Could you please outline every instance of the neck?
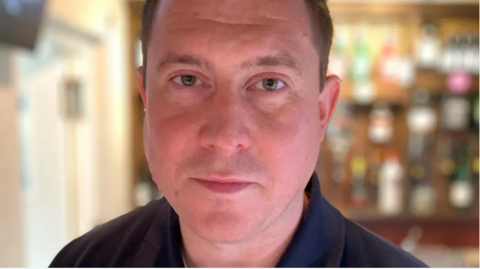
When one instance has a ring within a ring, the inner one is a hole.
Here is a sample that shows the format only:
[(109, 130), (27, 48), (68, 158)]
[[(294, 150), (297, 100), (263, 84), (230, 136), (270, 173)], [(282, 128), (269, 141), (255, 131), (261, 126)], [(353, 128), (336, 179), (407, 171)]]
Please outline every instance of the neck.
[(223, 244), (209, 241), (199, 236), (186, 225), (182, 225), (182, 221), (180, 218), (180, 226), (182, 234), (184, 259), (188, 267), (273, 267), (276, 265), (287, 248), (292, 238), (301, 219), (305, 205), (305, 199), (303, 195), (294, 200), (280, 216), (265, 230), (250, 240), (244, 242), (232, 244)]

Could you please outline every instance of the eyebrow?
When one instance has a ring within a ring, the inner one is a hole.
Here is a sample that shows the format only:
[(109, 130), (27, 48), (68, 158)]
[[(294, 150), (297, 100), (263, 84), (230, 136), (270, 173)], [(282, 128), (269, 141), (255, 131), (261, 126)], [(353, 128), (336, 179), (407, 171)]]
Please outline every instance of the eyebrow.
[(261, 56), (257, 57), (252, 61), (247, 61), (241, 64), (242, 69), (247, 69), (256, 66), (283, 66), (293, 70), (299, 75), (301, 75), (301, 71), (298, 66), (295, 60), (289, 53), (285, 52), (281, 52), (273, 55)]
[(210, 65), (207, 61), (203, 60), (196, 56), (188, 54), (183, 54), (169, 53), (164, 57), (160, 60), (156, 68), (157, 73), (162, 69), (169, 65), (176, 64), (192, 65), (204, 68), (205, 67), (209, 67)]
[[(298, 66), (296, 61), (289, 53), (285, 52), (281, 52), (273, 55), (261, 56), (256, 57), (256, 59), (243, 62), (240, 66), (243, 69), (248, 69), (258, 65), (260, 67), (265, 66), (283, 66), (293, 70), (293, 71), (299, 75), (301, 75), (301, 71)], [(169, 65), (174, 64), (181, 64), (197, 66), (203, 68), (209, 68), (214, 65), (207, 60), (204, 60), (197, 56), (189, 54), (183, 54), (169, 53), (159, 61), (156, 70), (158, 72), (162, 69)]]

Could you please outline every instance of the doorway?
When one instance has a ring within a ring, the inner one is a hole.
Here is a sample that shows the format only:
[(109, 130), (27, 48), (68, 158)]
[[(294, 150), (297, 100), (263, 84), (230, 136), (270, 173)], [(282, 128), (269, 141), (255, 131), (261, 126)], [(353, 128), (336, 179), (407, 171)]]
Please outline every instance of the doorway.
[(95, 58), (102, 44), (96, 37), (81, 32), (55, 21), (47, 20), (35, 53), (22, 52), (19, 58), (20, 77), (19, 94), (19, 124), (21, 155), (25, 266), (30, 267), (46, 267), (65, 244), (94, 227), (97, 216), (98, 180), (98, 170), (96, 166), (97, 130), (96, 70)]

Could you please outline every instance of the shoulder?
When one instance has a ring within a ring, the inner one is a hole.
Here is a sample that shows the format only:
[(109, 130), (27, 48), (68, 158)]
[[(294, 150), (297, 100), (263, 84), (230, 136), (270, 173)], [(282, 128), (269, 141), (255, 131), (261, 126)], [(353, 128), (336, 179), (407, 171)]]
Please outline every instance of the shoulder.
[(345, 218), (345, 246), (341, 264), (350, 267), (427, 267), (425, 264), (413, 256), (392, 243), (384, 239), (353, 222)]
[(151, 225), (159, 214), (167, 214), (170, 207), (165, 198), (152, 202), (146, 205), (97, 227), (89, 232), (71, 242), (60, 251), (51, 263), (50, 267), (103, 267), (126, 266), (133, 264), (136, 255)]

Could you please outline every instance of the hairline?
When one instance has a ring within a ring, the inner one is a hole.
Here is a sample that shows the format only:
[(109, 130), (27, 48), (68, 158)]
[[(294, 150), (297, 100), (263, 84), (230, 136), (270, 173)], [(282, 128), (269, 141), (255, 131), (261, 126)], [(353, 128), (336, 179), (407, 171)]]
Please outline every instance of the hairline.
[[(309, 26), (311, 34), (310, 40), (315, 47), (320, 60), (319, 64), (320, 80), (320, 92), (322, 92), (324, 85), (327, 73), (326, 69), (328, 65), (330, 48), (331, 49), (333, 33), (332, 20), (330, 16), (329, 8), (326, 4), (327, 0), (321, 0), (325, 3), (326, 14), (322, 14), (325, 16), (328, 29), (324, 30), (325, 31), (331, 30), (327, 35), (322, 35), (322, 31), (320, 23), (319, 12), (315, 9), (319, 9), (318, 5), (315, 5), (315, 0), (303, 0), (309, 19), (310, 24)], [(148, 48), (152, 38), (152, 32), (162, 0), (157, 0), (149, 1), (147, 0), (142, 11), (141, 24), (141, 36), (143, 60), (142, 67), (143, 65), (143, 87), (146, 88), (146, 70), (148, 54)], [(146, 13), (148, 3), (153, 3), (153, 8), (155, 9), (152, 14), (148, 14), (151, 16), (150, 21), (146, 22), (150, 25), (144, 25), (145, 21)], [(145, 26), (149, 29), (146, 34), (146, 42), (143, 41), (144, 37)], [(322, 40), (326, 38), (328, 40)]]

